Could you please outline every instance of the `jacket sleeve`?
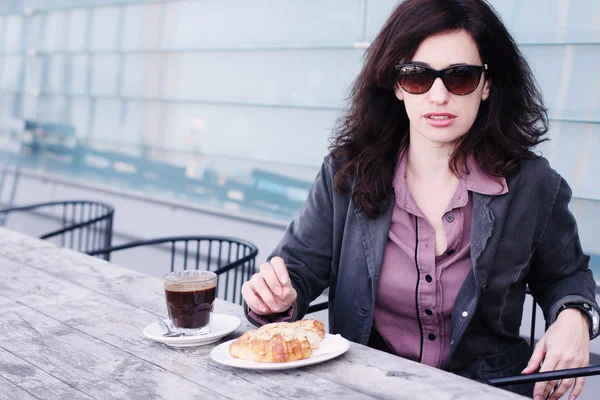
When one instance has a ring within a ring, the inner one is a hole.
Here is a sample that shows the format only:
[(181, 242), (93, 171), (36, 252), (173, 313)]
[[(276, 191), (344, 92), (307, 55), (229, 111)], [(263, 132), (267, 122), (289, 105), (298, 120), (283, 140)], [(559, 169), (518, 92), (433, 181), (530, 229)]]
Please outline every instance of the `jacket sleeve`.
[(530, 288), (536, 300), (542, 309), (548, 326), (554, 323), (561, 308), (565, 303), (578, 302), (586, 303), (600, 311), (595, 299), (596, 284), (592, 272), (588, 267), (589, 257), (583, 253), (579, 239), (577, 225), (574, 217), (568, 208), (572, 193), (570, 187), (558, 174), (552, 195), (556, 195), (551, 211), (532, 259), (533, 271), (528, 282)]
[[(278, 256), (282, 257), (285, 262), (289, 272), (292, 284), (297, 292), (297, 299), (286, 320), (290, 321), (301, 319), (306, 312), (311, 301), (318, 297), (330, 283), (333, 239), (333, 175), (331, 158), (327, 157), (324, 162), (312, 185), (306, 200), (302, 207), (298, 216), (291, 222), (279, 244), (271, 254), (268, 259)], [(256, 325), (263, 325), (266, 321), (253, 321), (246, 308), (246, 312), (249, 320)]]

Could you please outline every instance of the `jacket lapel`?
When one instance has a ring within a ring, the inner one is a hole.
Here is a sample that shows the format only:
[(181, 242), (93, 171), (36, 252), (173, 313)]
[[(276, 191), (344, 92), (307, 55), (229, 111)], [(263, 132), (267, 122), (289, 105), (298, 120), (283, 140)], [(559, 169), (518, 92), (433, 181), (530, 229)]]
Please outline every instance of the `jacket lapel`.
[(354, 209), (361, 239), (364, 250), (367, 267), (372, 284), (372, 300), (374, 305), (375, 298), (385, 250), (389, 235), (389, 230), (395, 202), (393, 192), (380, 204), (384, 207), (384, 211), (375, 219), (370, 218), (358, 208)]
[(492, 263), (484, 263), (481, 267), (479, 262), (484, 251), (493, 232), (495, 217), (490, 209), (489, 204), (493, 197), (492, 196), (484, 195), (474, 192), (473, 197), (471, 235), (471, 257), (474, 276), (478, 289), (485, 281), (489, 273), (489, 268), (482, 268), (482, 266), (488, 266)]
[[(490, 208), (490, 202), (494, 197), (473, 192), (471, 235), (471, 255), (472, 267), (465, 279), (455, 301), (452, 317), (452, 328), (451, 355), (454, 353), (475, 312), (482, 287), (488, 277), (497, 245), (497, 241), (490, 246), (490, 240), (495, 228), (495, 217)], [(465, 311), (468, 317), (462, 317)]]

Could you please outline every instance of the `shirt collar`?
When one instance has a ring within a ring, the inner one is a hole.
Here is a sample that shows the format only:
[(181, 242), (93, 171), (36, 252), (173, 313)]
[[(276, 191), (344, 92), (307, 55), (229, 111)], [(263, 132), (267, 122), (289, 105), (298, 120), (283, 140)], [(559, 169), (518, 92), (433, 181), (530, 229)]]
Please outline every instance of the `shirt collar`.
[[(466, 164), (467, 169), (460, 179), (455, 195), (449, 205), (450, 209), (466, 205), (468, 197), (468, 191), (491, 196), (502, 195), (508, 193), (508, 186), (504, 177), (492, 177), (484, 173), (483, 171), (475, 161), (473, 156), (468, 156)], [(393, 185), (396, 197), (396, 204), (401, 208), (410, 212), (417, 211), (418, 208), (409, 192), (406, 177), (406, 162), (405, 151), (403, 151), (398, 161), (394, 178)]]
[(475, 161), (472, 155), (468, 157), (466, 162), (467, 170), (463, 176), (466, 182), (467, 190), (481, 194), (490, 196), (501, 195), (508, 193), (508, 186), (504, 177), (491, 177), (484, 172)]

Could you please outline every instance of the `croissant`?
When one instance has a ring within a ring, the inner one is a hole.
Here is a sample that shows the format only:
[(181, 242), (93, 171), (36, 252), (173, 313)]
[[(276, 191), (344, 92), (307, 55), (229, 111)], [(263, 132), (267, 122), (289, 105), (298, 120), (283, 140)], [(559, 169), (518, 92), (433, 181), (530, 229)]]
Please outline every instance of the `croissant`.
[(230, 345), (229, 350), (230, 355), (236, 358), (258, 362), (275, 363), (281, 363), (305, 359), (311, 357), (314, 349), (318, 348), (325, 335), (324, 326), (319, 320), (301, 320), (291, 323), (274, 323), (265, 325), (259, 328), (248, 331), (241, 336)]

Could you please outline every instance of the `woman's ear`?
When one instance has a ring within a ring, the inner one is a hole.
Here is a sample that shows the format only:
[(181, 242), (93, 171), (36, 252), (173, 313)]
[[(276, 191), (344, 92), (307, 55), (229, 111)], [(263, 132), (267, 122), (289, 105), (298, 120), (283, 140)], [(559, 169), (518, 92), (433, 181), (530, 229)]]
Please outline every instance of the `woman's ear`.
[(395, 85), (395, 94), (398, 99), (398, 100), (403, 101), (404, 99), (403, 92), (399, 85)]
[(484, 83), (484, 87), (482, 93), (482, 101), (484, 101), (488, 99), (489, 98), (491, 83), (491, 78), (487, 78)]

